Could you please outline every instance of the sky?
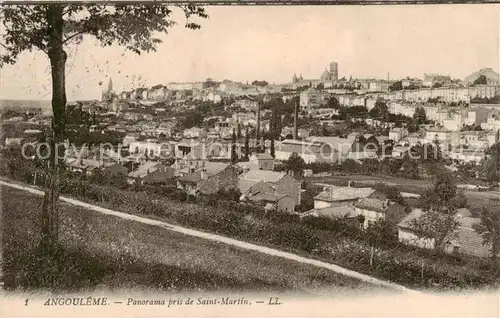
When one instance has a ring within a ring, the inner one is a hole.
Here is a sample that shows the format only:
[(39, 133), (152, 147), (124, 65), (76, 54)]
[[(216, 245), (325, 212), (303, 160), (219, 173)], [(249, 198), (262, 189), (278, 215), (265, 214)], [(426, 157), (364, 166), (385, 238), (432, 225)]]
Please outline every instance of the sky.
[[(320, 6), (210, 6), (206, 8), (210, 18), (197, 21), (203, 26), (200, 30), (191, 30), (183, 28), (183, 15), (178, 11), (173, 17), (180, 22), (165, 35), (161, 35), (163, 42), (156, 52), (137, 55), (117, 46), (102, 48), (94, 38), (88, 37), (79, 45), (68, 47), (67, 77), (66, 88), (68, 101), (99, 99), (111, 76), (116, 92), (172, 82), (201, 81), (209, 77), (219, 81), (226, 79), (241, 81), (265, 80), (271, 83), (288, 83), (295, 72), (308, 79), (318, 78), (331, 61), (339, 62), (339, 77), (365, 78), (369, 77), (394, 79), (409, 76), (423, 77), (423, 73), (440, 73), (460, 79), (481, 68), (490, 67), (498, 72), (500, 61), (499, 44), (500, 24), (500, 5), (463, 5)], [(34, 51), (21, 54), (14, 66), (4, 66), (0, 71), (0, 95), (2, 99), (51, 99), (49, 61), (43, 53)]]

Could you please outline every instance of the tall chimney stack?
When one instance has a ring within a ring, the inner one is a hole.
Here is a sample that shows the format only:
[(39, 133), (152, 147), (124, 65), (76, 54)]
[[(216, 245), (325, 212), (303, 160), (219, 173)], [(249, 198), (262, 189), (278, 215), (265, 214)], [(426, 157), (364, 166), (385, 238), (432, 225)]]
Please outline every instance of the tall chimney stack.
[(298, 139), (298, 103), (296, 99), (295, 103), (294, 116), (294, 139)]
[(257, 119), (256, 136), (256, 142), (260, 141), (259, 140), (260, 134), (260, 101), (258, 101), (257, 104)]

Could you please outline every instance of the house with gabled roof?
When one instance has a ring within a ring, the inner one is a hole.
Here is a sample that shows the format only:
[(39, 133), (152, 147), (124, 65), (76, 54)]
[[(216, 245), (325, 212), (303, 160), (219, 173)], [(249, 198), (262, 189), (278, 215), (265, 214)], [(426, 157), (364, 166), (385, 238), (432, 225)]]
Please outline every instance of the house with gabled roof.
[(127, 178), (127, 182), (130, 184), (151, 184), (167, 182), (174, 177), (175, 169), (169, 166), (167, 166), (158, 162), (147, 161), (138, 166), (135, 170), (128, 173)]
[(369, 196), (375, 192), (375, 190), (369, 187), (365, 188), (346, 187), (336, 186), (326, 186), (321, 193), (314, 197), (314, 208), (319, 209), (329, 207), (345, 205), (353, 206), (357, 203), (360, 198), (364, 198)]
[(269, 153), (265, 152), (266, 153), (257, 153), (253, 154), (250, 156), (248, 166), (252, 169), (256, 169), (273, 171), (274, 170), (275, 160)]
[(380, 219), (391, 220), (397, 224), (405, 215), (405, 207), (397, 203), (391, 202), (382, 194), (376, 192), (368, 197), (360, 198), (358, 202), (354, 205), (356, 214), (359, 216), (363, 216), (364, 219), (363, 226), (366, 229), (373, 223)]
[[(455, 215), (456, 219), (459, 223), (458, 229), (444, 240), (444, 251), (448, 253), (460, 253), (480, 257), (486, 257), (490, 256), (490, 246), (484, 244), (481, 236), (474, 229), (474, 225), (479, 223), (481, 219), (472, 217), (470, 212), (465, 209), (458, 209)], [(435, 245), (435, 239), (426, 237), (420, 233), (417, 233), (411, 226), (412, 221), (420, 217), (424, 212), (420, 209), (415, 209), (398, 224), (398, 237), (399, 241), (405, 244), (427, 249), (434, 249)]]
[(303, 213), (299, 215), (301, 219), (311, 217), (325, 218), (327, 219), (334, 220), (348, 218), (356, 218), (357, 216), (355, 210), (352, 206), (344, 205), (339, 206), (329, 207), (317, 209), (312, 209)]
[(217, 193), (221, 190), (238, 189), (238, 177), (239, 171), (237, 167), (225, 164), (225, 167), (222, 169), (218, 166), (211, 169), (201, 169), (187, 174), (181, 177), (177, 180), (178, 188), (185, 190), (189, 194), (193, 195), (202, 194), (208, 195)]
[(339, 158), (339, 153), (337, 149), (332, 148), (329, 144), (321, 142), (296, 140), (287, 139), (276, 144), (275, 151), (275, 158), (278, 160), (284, 161), (288, 160), (293, 153), (297, 153), (306, 163), (323, 162), (335, 163)]
[(281, 195), (273, 193), (259, 192), (249, 197), (249, 201), (257, 202), (260, 204), (264, 205), (266, 209), (271, 209), (276, 211), (281, 212), (293, 213), (295, 208), (295, 200), (291, 197), (287, 195)]

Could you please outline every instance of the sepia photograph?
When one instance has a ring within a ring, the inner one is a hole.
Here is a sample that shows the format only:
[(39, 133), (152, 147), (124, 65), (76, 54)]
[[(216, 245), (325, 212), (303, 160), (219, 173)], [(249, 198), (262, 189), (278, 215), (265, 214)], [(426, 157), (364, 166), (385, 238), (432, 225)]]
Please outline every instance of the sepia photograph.
[(352, 317), (500, 317), (500, 4), (307, 4), (224, 2), (5, 2), (0, 7), (0, 312), (6, 317)]

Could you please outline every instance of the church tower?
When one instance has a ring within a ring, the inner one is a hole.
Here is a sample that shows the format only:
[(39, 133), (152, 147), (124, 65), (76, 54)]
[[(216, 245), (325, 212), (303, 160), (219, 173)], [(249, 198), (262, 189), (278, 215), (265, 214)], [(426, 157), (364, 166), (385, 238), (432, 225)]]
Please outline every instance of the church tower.
[(110, 77), (107, 90), (103, 91), (102, 94), (102, 101), (105, 102), (112, 102), (115, 97), (115, 94), (113, 90), (113, 83), (111, 78)]
[(110, 78), (108, 85), (108, 92), (112, 92), (113, 90), (113, 85), (112, 78)]

